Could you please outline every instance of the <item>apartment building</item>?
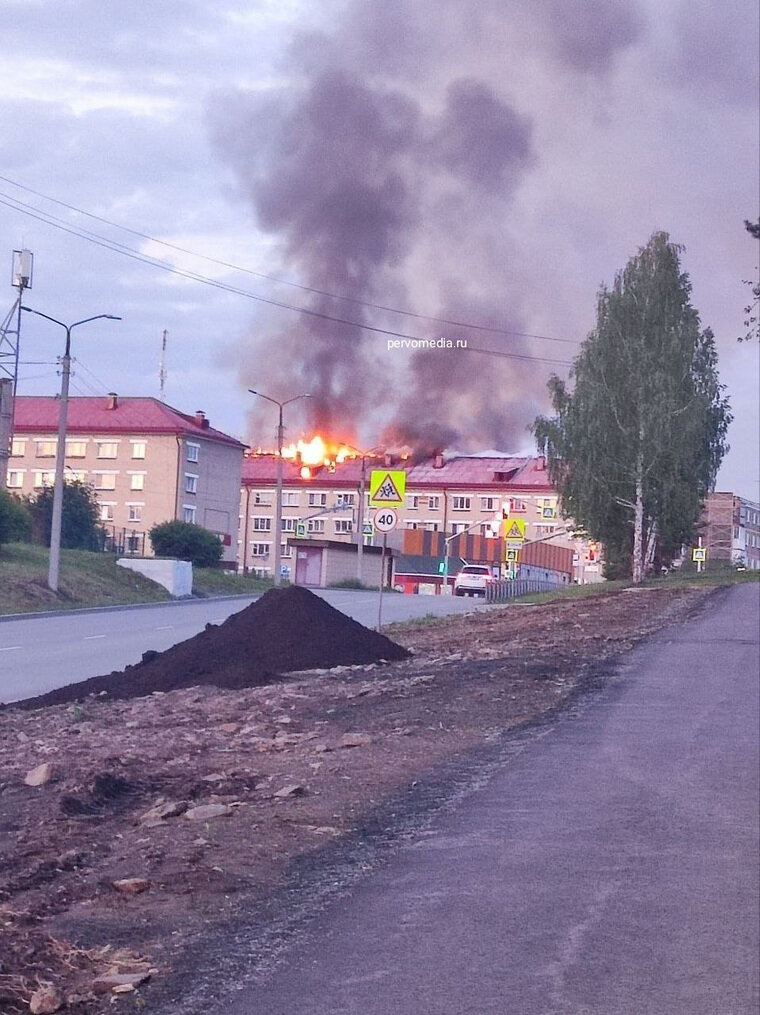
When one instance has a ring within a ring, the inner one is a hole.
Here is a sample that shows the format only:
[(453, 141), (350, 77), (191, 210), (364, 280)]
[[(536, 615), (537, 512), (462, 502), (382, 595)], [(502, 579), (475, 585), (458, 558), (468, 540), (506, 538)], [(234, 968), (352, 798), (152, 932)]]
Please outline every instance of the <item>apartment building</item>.
[[(142, 538), (154, 524), (175, 519), (196, 523), (218, 534), (224, 545), (223, 560), (235, 561), (242, 458), (246, 446), (234, 438), (211, 427), (203, 411), (187, 415), (152, 397), (120, 397), (112, 392), (106, 397), (71, 397), (68, 404), (65, 478), (89, 483), (97, 494), (101, 521), (110, 531), (125, 533), (128, 548), (150, 550), (150, 542)], [(32, 495), (54, 481), (60, 401), (56, 397), (20, 396), (15, 401), (13, 438), (7, 472), (7, 488), (18, 495)]]
[(698, 528), (708, 553), (708, 560), (729, 560), (737, 564), (743, 563), (749, 569), (760, 570), (760, 505), (729, 492), (712, 492), (707, 497)]
[[(403, 531), (421, 529), (450, 535), (469, 532), (487, 536), (501, 518), (503, 504), (508, 505), (510, 519), (520, 519), (526, 540), (550, 539), (560, 545), (572, 547), (576, 555), (576, 580), (586, 582), (601, 580), (600, 563), (595, 549), (568, 534), (566, 524), (558, 515), (557, 495), (550, 482), (543, 457), (448, 456), (442, 454), (415, 464), (408, 461), (392, 462), (388, 459), (351, 459), (339, 464), (302, 469), (299, 462), (283, 462), (283, 515), (280, 536), (283, 563), (287, 566), (293, 555), (287, 539), (300, 533), (319, 538), (357, 541), (359, 492), (364, 487), (364, 539), (370, 543), (373, 538), (368, 488), (370, 471), (387, 467), (406, 470), (405, 504), (399, 510), (399, 527), (388, 542), (403, 552)], [(238, 557), (240, 569), (271, 573), (277, 458), (270, 454), (248, 454), (243, 461)]]

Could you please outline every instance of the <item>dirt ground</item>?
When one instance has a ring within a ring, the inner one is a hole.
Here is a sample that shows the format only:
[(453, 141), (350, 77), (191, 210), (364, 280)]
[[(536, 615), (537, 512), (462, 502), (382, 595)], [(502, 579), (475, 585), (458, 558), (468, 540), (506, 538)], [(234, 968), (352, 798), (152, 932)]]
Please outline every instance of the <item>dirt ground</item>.
[(80, 1015), (114, 1011), (150, 1011), (178, 974), (187, 975), (188, 955), (222, 928), (247, 919), (291, 883), (295, 865), (372, 828), (377, 813), (388, 819), (388, 803), (459, 759), (472, 758), (482, 746), (556, 714), (610, 672), (610, 661), (649, 633), (687, 617), (710, 593), (701, 588), (628, 590), (538, 606), (516, 606), (440, 621), (397, 626), (384, 632), (414, 653), (405, 661), (293, 673), (279, 683), (230, 691), (200, 685), (125, 701), (92, 696), (79, 703), (0, 711), (0, 1013), (63, 1011)]

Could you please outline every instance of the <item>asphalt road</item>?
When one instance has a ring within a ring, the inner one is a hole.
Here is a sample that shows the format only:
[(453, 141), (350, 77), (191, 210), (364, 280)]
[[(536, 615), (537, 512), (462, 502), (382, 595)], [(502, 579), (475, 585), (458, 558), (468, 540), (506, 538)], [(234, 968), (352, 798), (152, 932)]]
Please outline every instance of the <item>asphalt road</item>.
[(262, 981), (248, 982), (204, 1011), (212, 1015), (294, 1015), (590, 1015), (755, 1015), (758, 1009), (758, 772), (759, 585), (742, 585), (725, 592), (701, 618), (662, 633), (630, 654), (614, 681), (585, 707), (534, 739), (483, 788), (328, 909), (297, 937), (282, 963)]
[[(218, 623), (253, 602), (253, 598), (213, 599), (162, 604), (132, 608), (44, 614), (14, 618), (0, 618), (0, 701), (10, 702), (44, 693), (58, 687), (123, 668), (140, 660), (142, 653), (149, 649), (161, 651), (196, 634), (208, 623)], [(383, 596), (382, 624), (419, 617), (431, 613), (438, 615), (467, 612), (482, 607), (481, 601), (467, 598), (389, 594)], [(367, 626), (375, 627), (378, 619), (378, 594), (351, 590), (324, 590), (319, 593), (334, 606)]]

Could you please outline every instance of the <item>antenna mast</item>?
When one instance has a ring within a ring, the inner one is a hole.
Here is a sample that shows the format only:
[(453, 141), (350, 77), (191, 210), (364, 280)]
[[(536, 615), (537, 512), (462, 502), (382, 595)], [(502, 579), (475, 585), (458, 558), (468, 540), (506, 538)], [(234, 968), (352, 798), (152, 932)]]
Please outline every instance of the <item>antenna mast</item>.
[(162, 337), (161, 354), (159, 376), (160, 388), (160, 400), (165, 402), (165, 383), (167, 375), (166, 364), (167, 330), (165, 328), (162, 333)]

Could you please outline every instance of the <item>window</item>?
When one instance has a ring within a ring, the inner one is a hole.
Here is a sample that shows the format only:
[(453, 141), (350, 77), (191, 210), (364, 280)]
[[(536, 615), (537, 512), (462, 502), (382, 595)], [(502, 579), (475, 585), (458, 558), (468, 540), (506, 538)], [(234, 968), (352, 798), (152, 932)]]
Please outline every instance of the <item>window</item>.
[(308, 498), (308, 503), (310, 507), (326, 507), (327, 493), (309, 493)]
[(23, 484), (23, 478), (24, 472), (21, 470), (8, 470), (7, 475), (7, 487), (13, 489), (21, 488)]
[(195, 494), (197, 493), (197, 484), (198, 476), (193, 474), (185, 474), (185, 486), (184, 488), (186, 493)]
[(36, 457), (56, 457), (57, 440), (51, 440), (49, 441), (36, 441)]
[(307, 522), (307, 531), (311, 533), (323, 533), (325, 529), (325, 523), (324, 519), (314, 519)]
[(200, 445), (194, 443), (188, 442), (186, 446), (186, 458), (188, 462), (199, 462), (199, 455)]
[(523, 513), (527, 511), (527, 504), (524, 500), (517, 498), (509, 498), (509, 507), (510, 513)]
[(271, 518), (267, 516), (252, 516), (252, 527), (253, 531), (258, 531), (267, 532), (271, 531)]
[(254, 491), (253, 502), (255, 506), (272, 506), (272, 495), (270, 491)]
[(144, 490), (145, 484), (145, 473), (135, 473), (130, 476), (130, 489), (134, 491), (140, 491)]
[(481, 510), (486, 511), (491, 511), (500, 510), (500, 502), (498, 498), (492, 497), (481, 496)]
[(11, 457), (20, 457), (24, 456), (26, 449), (26, 440), (22, 439), (13, 439), (11, 446)]
[(428, 497), (428, 506), (430, 510), (439, 510), (440, 506), (440, 496), (436, 495)]
[(351, 493), (338, 493), (336, 499), (336, 506), (341, 507), (353, 507), (355, 500), (355, 494)]
[(66, 441), (66, 457), (71, 458), (84, 458), (86, 455), (86, 451), (87, 445), (85, 441)]
[(299, 495), (297, 491), (284, 491), (282, 495), (282, 506), (297, 507), (299, 503)]
[(452, 499), (452, 510), (470, 510), (471, 506), (471, 498), (468, 496), (454, 496)]
[(335, 519), (335, 534), (344, 534), (353, 532), (353, 521), (350, 519)]
[(251, 555), (254, 557), (269, 557), (269, 548), (270, 544), (262, 542), (251, 542)]
[(294, 533), (296, 529), (297, 518), (281, 518), (281, 532), (290, 532)]
[(424, 524), (424, 528), (428, 531), (439, 531), (439, 522), (435, 520), (427, 520)]
[(132, 459), (145, 459), (146, 455), (146, 441), (134, 441), (132, 444)]
[(452, 524), (452, 533), (456, 534), (465, 532), (469, 526), (469, 524), (466, 520), (461, 522), (456, 522)]
[(405, 499), (406, 501), (406, 506), (407, 510), (417, 510), (419, 507), (420, 496), (416, 495), (407, 495)]
[(142, 522), (142, 505), (134, 504), (128, 504), (128, 522)]
[(54, 484), (55, 473), (52, 471), (36, 471), (34, 474), (34, 488), (40, 488), (46, 486), (53, 486)]
[(546, 536), (550, 535), (555, 532), (557, 526), (550, 524), (535, 524), (535, 532), (538, 537)]
[(116, 473), (97, 473), (93, 473), (94, 486), (96, 490), (114, 490), (116, 487)]
[(114, 518), (114, 505), (109, 503), (105, 504), (101, 504), (99, 508), (99, 518), (101, 522), (113, 522)]
[(118, 452), (118, 443), (114, 442), (97, 442), (97, 457), (100, 459), (116, 459)]
[(281, 558), (289, 558), (293, 556), (293, 548), (287, 543), (281, 543)]
[(86, 473), (83, 471), (79, 471), (73, 470), (68, 467), (66, 467), (64, 474), (64, 482), (69, 482), (73, 483), (76, 482), (83, 483), (86, 479)]
[(188, 505), (183, 505), (183, 521), (186, 523), (195, 523), (196, 515), (196, 507)]
[(421, 527), (421, 523), (416, 520), (406, 520), (405, 525), (406, 530), (415, 530)]

